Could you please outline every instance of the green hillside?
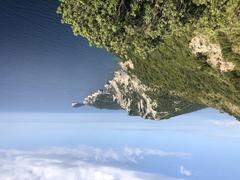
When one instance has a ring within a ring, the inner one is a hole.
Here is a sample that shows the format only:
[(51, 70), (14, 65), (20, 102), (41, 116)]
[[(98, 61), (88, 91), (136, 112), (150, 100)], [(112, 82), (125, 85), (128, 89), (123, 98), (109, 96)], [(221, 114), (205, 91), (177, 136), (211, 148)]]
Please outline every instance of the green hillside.
[(71, 25), (75, 35), (86, 37), (91, 45), (95, 45), (101, 48), (105, 48), (116, 55), (124, 62), (130, 60), (135, 67), (128, 69), (128, 74), (137, 78), (146, 86), (153, 90), (147, 92), (148, 96), (161, 103), (164, 96), (169, 97), (178, 98), (193, 105), (198, 104), (203, 106), (212, 107), (228, 113), (238, 118), (240, 117), (240, 0), (128, 0), (109, 0), (103, 1), (95, 0), (91, 1), (85, 0), (61, 0), (58, 11), (62, 16), (62, 22)]

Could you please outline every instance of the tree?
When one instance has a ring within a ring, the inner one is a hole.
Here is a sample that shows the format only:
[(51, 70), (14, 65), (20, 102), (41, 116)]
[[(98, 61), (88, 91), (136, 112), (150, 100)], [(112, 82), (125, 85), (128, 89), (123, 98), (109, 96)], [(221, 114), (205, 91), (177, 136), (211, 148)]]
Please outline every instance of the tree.
[(62, 16), (62, 22), (71, 25), (72, 28), (75, 35), (79, 35), (87, 38), (90, 44), (99, 47), (103, 47), (123, 58), (128, 58), (129, 51), (144, 57), (150, 52), (156, 49), (156, 48), (163, 40), (166, 35), (179, 31), (187, 27), (191, 26), (191, 27), (199, 21), (207, 26), (207, 23), (211, 23), (212, 28), (215, 24), (222, 24), (218, 21), (228, 20), (232, 21), (231, 15), (228, 15), (229, 18), (224, 18), (230, 9), (234, 9), (238, 4), (228, 0), (144, 0), (108, 0), (104, 1), (100, 0), (62, 0), (58, 10), (58, 11)]
[[(119, 57), (123, 60), (132, 60), (135, 68), (128, 73), (136, 76), (146, 85), (151, 88), (159, 90), (157, 94), (165, 94), (160, 92), (161, 91), (174, 96), (180, 97), (190, 102), (220, 109), (229, 113), (236, 117), (240, 117), (240, 79), (238, 75), (240, 70), (240, 0), (104, 0), (61, 0), (58, 13), (62, 15), (62, 22), (70, 25), (75, 35), (87, 38), (90, 44), (98, 47), (105, 48)], [(199, 56), (195, 56), (190, 47), (191, 40), (199, 34), (206, 38), (208, 42), (216, 47), (220, 47), (220, 57), (225, 61), (233, 63), (234, 67), (233, 71), (223, 73), (203, 62), (199, 61)]]

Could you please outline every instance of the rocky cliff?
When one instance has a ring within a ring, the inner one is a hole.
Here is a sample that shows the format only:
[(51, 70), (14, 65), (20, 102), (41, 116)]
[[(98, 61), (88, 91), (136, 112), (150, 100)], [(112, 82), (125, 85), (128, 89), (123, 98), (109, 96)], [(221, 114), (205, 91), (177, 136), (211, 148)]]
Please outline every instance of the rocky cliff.
[[(203, 106), (198, 105), (187, 102), (177, 97), (171, 96), (165, 94), (161, 94), (157, 89), (153, 89), (143, 84), (135, 75), (131, 75), (129, 72), (134, 69), (134, 65), (131, 61), (119, 62), (120, 67), (119, 70), (114, 73), (113, 79), (109, 81), (105, 86), (105, 90), (98, 90), (85, 98), (83, 103), (87, 105), (93, 106), (97, 108), (114, 109), (123, 109), (127, 111), (131, 115), (136, 116), (140, 116), (147, 119), (164, 119), (172, 117), (178, 115), (198, 110), (203, 108)], [(158, 98), (155, 98), (157, 94)]]

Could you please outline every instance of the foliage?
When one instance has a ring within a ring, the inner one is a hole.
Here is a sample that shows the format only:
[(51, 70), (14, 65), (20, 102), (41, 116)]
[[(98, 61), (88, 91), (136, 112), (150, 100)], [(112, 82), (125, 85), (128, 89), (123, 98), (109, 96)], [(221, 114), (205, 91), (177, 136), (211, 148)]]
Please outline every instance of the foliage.
[(90, 44), (94, 44), (98, 47), (104, 47), (122, 57), (128, 57), (128, 52), (133, 52), (145, 58), (147, 52), (153, 51), (160, 43), (166, 34), (176, 31), (178, 28), (200, 16), (203, 12), (205, 6), (195, 4), (191, 1), (187, 0), (139, 0), (135, 1), (127, 0), (105, 0), (107, 1), (95, 0), (91, 1), (87, 0), (62, 0), (59, 8), (58, 13), (62, 14), (62, 22), (65, 23), (70, 24), (75, 35), (79, 35), (85, 37), (89, 40)]
[[(105, 48), (118, 56), (124, 60), (129, 59), (133, 61), (135, 69), (128, 73), (134, 74), (145, 84), (158, 90), (153, 95), (157, 99), (164, 94), (168, 94), (185, 99), (186, 101), (216, 108), (227, 112), (237, 117), (240, 117), (240, 0), (104, 0), (61, 0), (58, 11), (62, 16), (62, 22), (71, 25), (75, 35), (84, 37), (88, 39), (90, 44)], [(206, 57), (195, 57), (189, 49), (189, 42), (197, 32), (208, 36), (213, 43), (220, 44), (223, 56), (228, 61), (233, 62), (236, 66), (233, 72), (221, 73), (211, 67), (206, 63)]]
[[(205, 62), (200, 60), (196, 60), (195, 56), (193, 56), (187, 45), (188, 39), (182, 35), (180, 38), (175, 36), (168, 36), (159, 48), (159, 49), (150, 55), (146, 61), (140, 57), (134, 55), (133, 62), (135, 67), (130, 74), (135, 74), (142, 82), (148, 86), (156, 89), (154, 93), (150, 95), (155, 97), (155, 99), (162, 99), (164, 92), (166, 97), (169, 96), (178, 97), (187, 102), (204, 105), (209, 107), (213, 107), (226, 112), (236, 117), (240, 117), (240, 74), (235, 75), (236, 72), (231, 72), (223, 74), (212, 68)], [(240, 57), (238, 57), (238, 61), (240, 61)]]
[(193, 25), (204, 27), (210, 27), (210, 29), (214, 29), (220, 26), (227, 27), (226, 24), (234, 24), (239, 19), (238, 15), (239, 1), (233, 0), (148, 0), (105, 0), (107, 1), (95, 0), (91, 1), (87, 0), (62, 0), (58, 10), (58, 13), (62, 14), (62, 22), (65, 23), (70, 24), (75, 35), (79, 35), (87, 38), (91, 44), (106, 48), (119, 56), (127, 58), (128, 56), (128, 52), (133, 52), (145, 58), (147, 53), (153, 51), (162, 41), (166, 35), (183, 29)]

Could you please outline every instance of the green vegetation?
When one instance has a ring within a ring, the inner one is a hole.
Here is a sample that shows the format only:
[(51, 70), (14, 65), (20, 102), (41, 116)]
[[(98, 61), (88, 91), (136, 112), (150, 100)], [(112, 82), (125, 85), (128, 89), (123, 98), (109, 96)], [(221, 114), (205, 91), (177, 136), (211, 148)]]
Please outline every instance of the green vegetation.
[[(129, 73), (136, 74), (141, 81), (148, 86), (155, 88), (157, 92), (165, 93), (185, 99), (186, 101), (207, 106), (216, 108), (229, 113), (237, 117), (240, 115), (240, 80), (239, 76), (233, 75), (233, 72), (224, 74), (221, 73), (209, 66), (206, 61), (198, 60), (192, 54), (189, 48), (185, 47), (187, 39), (180, 38), (181, 40), (174, 38), (172, 35), (170, 39), (166, 39), (164, 43), (159, 47), (159, 51), (152, 53), (147, 59), (143, 59), (134, 55), (133, 62), (136, 68)], [(155, 91), (154, 94), (158, 94)]]
[[(62, 22), (71, 25), (75, 35), (86, 37), (90, 44), (105, 48), (119, 57), (124, 61), (131, 60), (135, 68), (128, 73), (136, 76), (146, 85), (154, 89), (154, 94), (148, 93), (156, 99), (162, 98), (163, 94), (183, 99), (187, 102), (216, 108), (226, 112), (236, 117), (240, 117), (240, 0), (108, 0), (104, 1), (100, 0), (61, 0), (58, 11), (62, 16)], [(214, 47), (211, 49), (206, 49), (210, 52), (200, 52), (194, 53), (189, 45), (193, 38), (199, 35), (199, 34), (207, 38), (208, 42), (207, 47)], [(225, 70), (220, 69), (219, 57), (225, 62), (233, 64), (232, 68)], [(219, 61), (215, 68), (211, 63), (209, 53), (213, 60)], [(217, 52), (216, 50), (218, 46), (222, 49)], [(214, 55), (219, 54), (218, 58)]]

